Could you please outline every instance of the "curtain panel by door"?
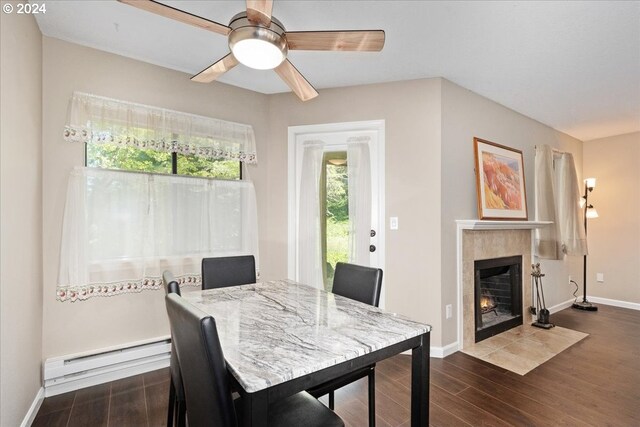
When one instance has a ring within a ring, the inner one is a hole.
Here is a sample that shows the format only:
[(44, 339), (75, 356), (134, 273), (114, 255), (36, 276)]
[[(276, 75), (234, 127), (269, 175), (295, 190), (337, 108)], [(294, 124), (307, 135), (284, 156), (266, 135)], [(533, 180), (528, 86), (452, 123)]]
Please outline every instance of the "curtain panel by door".
[(573, 156), (569, 153), (556, 152), (548, 145), (536, 146), (535, 165), (535, 201), (536, 219), (540, 221), (552, 221), (551, 226), (535, 229), (535, 254), (541, 258), (557, 260), (562, 259), (564, 255), (587, 255), (587, 245), (580, 207), (581, 196)]
[(203, 257), (253, 254), (258, 266), (258, 235), (255, 192), (253, 183), (246, 181), (227, 181), (169, 175), (156, 175), (78, 167), (70, 173), (63, 225), (57, 296), (60, 301), (81, 299), (161, 288), (163, 270), (171, 270), (182, 285), (200, 285), (200, 270)]
[(84, 93), (74, 92), (69, 104), (68, 120), (64, 130), (64, 140), (71, 142), (80, 142), (98, 144), (115, 144), (153, 150), (195, 155), (211, 158), (222, 158), (250, 163), (257, 163), (255, 140), (252, 126), (176, 111), (97, 96)]

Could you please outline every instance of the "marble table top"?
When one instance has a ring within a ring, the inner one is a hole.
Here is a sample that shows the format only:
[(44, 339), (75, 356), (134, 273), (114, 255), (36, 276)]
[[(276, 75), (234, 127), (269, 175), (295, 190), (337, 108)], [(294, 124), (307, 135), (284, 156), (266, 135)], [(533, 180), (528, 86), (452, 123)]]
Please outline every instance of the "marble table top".
[(403, 316), (288, 280), (280, 280), (239, 286), (183, 293), (183, 297), (192, 304), (215, 318), (223, 350), (229, 369), (245, 390), (252, 393), (360, 356), (428, 332), (432, 327), (411, 320)]

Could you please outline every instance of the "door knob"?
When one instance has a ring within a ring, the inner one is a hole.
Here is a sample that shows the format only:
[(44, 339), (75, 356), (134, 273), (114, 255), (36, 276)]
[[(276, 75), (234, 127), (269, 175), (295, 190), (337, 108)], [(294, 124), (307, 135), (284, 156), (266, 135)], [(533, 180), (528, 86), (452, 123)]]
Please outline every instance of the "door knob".
[(369, 249), (371, 253), (372, 252), (375, 252), (376, 250), (376, 246), (374, 245), (370, 245)]

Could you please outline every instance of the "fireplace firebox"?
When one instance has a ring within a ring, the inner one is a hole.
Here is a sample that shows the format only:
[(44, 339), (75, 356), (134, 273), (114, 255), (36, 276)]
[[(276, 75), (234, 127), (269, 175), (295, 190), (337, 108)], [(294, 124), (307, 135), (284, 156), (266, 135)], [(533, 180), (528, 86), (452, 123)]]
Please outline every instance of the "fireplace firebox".
[(507, 257), (474, 261), (475, 279), (474, 307), (475, 319), (475, 339), (476, 343), (497, 334), (523, 324), (522, 297), (522, 256)]

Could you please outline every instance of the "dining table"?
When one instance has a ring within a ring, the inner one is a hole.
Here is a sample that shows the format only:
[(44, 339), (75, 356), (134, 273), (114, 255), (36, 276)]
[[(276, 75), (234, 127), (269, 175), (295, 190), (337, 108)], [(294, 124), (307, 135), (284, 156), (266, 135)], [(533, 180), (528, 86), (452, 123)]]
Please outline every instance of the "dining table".
[(429, 426), (429, 352), (431, 327), (398, 314), (290, 280), (274, 280), (245, 285), (182, 293), (185, 300), (214, 318), (233, 388), (240, 394), (242, 402), (240, 418), (243, 426), (267, 426), (269, 404), (273, 402), (406, 351), (411, 351), (411, 426)]

